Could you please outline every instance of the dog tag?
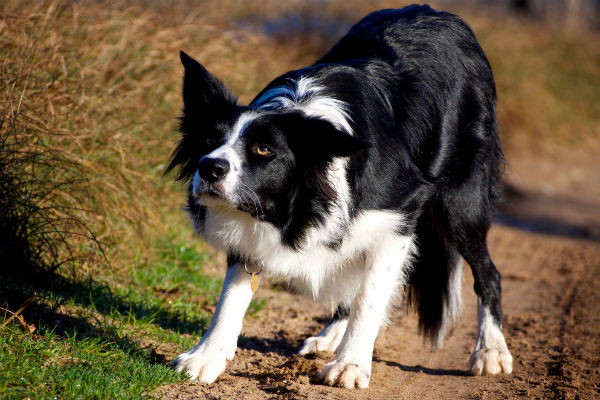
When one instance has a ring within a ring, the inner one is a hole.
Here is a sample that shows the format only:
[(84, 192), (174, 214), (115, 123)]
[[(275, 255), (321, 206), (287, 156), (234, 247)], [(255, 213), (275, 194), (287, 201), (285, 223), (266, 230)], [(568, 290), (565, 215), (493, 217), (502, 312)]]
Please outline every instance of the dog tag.
[(257, 268), (257, 264), (250, 264), (250, 268), (251, 270), (248, 269), (248, 263), (244, 262), (244, 269), (247, 273), (251, 275), (251, 289), (253, 293), (257, 290), (259, 283), (259, 279), (258, 275), (263, 271), (264, 267), (264, 263), (261, 259), (261, 262), (259, 268)]
[(253, 293), (256, 292), (257, 289), (259, 284), (259, 279), (257, 274), (255, 273), (257, 272), (252, 272), (251, 279), (251, 288)]

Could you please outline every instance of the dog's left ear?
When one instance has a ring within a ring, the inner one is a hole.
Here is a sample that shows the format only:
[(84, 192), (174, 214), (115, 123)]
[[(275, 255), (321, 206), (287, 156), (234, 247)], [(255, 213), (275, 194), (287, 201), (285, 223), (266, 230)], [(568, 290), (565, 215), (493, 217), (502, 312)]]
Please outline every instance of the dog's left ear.
[(235, 99), (223, 83), (214, 76), (203, 66), (197, 61), (184, 52), (180, 50), (180, 58), (185, 70), (183, 85), (183, 93), (184, 107), (189, 110), (190, 109), (206, 108), (215, 109), (223, 108), (227, 109), (236, 103)]
[(329, 159), (333, 157), (347, 157), (358, 153), (370, 147), (370, 143), (342, 131), (330, 122), (320, 118), (308, 116), (300, 113), (289, 113), (280, 115), (276, 117), (274, 122), (281, 127), (286, 134), (287, 140), (291, 147), (300, 150), (299, 154), (307, 155), (312, 158), (325, 159)]
[(180, 120), (180, 126), (181, 138), (171, 157), (171, 161), (166, 169), (165, 174), (176, 168), (180, 168), (176, 179), (183, 180), (191, 178), (196, 170), (200, 151), (206, 148), (206, 136), (214, 132), (215, 126), (235, 113), (237, 107), (236, 101), (224, 84), (206, 70), (201, 64), (181, 50), (180, 57), (185, 70), (183, 82), (183, 99), (184, 105), (183, 114)]

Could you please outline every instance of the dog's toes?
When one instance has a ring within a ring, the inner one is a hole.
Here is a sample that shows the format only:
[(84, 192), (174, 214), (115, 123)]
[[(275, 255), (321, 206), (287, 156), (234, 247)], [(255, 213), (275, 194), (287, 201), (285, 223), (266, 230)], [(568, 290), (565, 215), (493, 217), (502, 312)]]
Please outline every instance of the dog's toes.
[(179, 372), (186, 372), (192, 381), (198, 380), (198, 382), (208, 384), (213, 383), (225, 369), (226, 365), (226, 359), (225, 354), (212, 354), (208, 356), (205, 354), (192, 353), (188, 352), (179, 355), (172, 363), (171, 366)]
[(187, 374), (192, 381), (196, 380), (198, 376), (200, 365), (193, 362), (193, 358), (189, 353), (184, 353), (179, 355), (172, 361), (171, 366), (173, 368), (179, 373), (184, 372)]
[(319, 375), (319, 378), (326, 384), (332, 386), (337, 386), (347, 388), (368, 388), (369, 384), (370, 374), (363, 371), (357, 364), (334, 360), (326, 365)]
[(469, 366), (470, 373), (473, 375), (495, 375), (501, 373), (511, 374), (512, 370), (512, 357), (508, 350), (488, 349), (484, 348), (473, 352), (470, 359)]
[(219, 358), (213, 359), (211, 360), (203, 366), (201, 372), (198, 376), (198, 381), (201, 383), (210, 384), (214, 382), (225, 370), (226, 366), (226, 360), (223, 356)]
[(507, 351), (501, 351), (498, 356), (498, 360), (501, 367), (502, 368), (502, 372), (507, 374), (511, 374), (513, 369), (513, 359), (511, 354)]

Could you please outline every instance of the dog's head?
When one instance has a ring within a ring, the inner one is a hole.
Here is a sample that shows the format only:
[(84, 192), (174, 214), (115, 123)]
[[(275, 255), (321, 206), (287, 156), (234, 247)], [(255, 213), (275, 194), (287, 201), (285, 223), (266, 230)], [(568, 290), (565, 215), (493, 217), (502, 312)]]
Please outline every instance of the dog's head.
[(201, 64), (182, 52), (181, 57), (185, 70), (183, 89), (184, 110), (180, 125), (181, 139), (172, 155), (168, 170), (179, 168), (178, 180), (191, 180), (190, 198), (199, 205), (214, 208), (236, 209), (284, 228), (299, 211), (309, 213), (303, 217), (316, 218), (318, 213), (324, 211), (337, 197), (335, 186), (330, 180), (328, 169), (334, 157), (349, 157), (367, 146), (364, 142), (342, 131), (327, 119), (309, 115), (300, 108), (265, 108), (240, 106), (222, 83), (208, 72)]

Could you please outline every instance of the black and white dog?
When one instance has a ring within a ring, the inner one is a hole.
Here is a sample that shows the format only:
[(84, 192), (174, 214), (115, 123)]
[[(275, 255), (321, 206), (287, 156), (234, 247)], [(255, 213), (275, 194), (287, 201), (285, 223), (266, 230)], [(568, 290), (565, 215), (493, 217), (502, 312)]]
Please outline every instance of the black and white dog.
[(168, 169), (179, 168), (179, 179), (189, 180), (189, 212), (196, 229), (205, 239), (228, 254), (228, 268), (221, 296), (209, 328), (199, 344), (173, 361), (173, 366), (204, 383), (211, 383), (225, 370), (226, 362), (234, 357), (244, 315), (253, 294), (249, 271), (262, 270), (263, 275), (287, 280), (330, 308), (334, 318), (317, 336), (306, 339), (299, 355), (322, 350), (335, 351), (335, 358), (319, 373), (325, 384), (364, 388), (369, 386), (374, 342), (394, 303), (404, 297), (418, 311), (421, 330), (438, 346), (461, 311), (461, 283), (463, 258), (471, 267), (479, 300), (479, 333), (470, 361), (470, 370), (474, 375), (512, 372), (512, 359), (501, 330), (501, 279), (488, 254), (486, 239), (494, 204), (499, 196), (499, 181), (503, 160), (495, 113), (495, 87), (490, 66), (471, 29), (459, 17), (424, 6), (411, 6), (403, 9), (374, 12), (357, 23), (329, 52), (311, 66), (286, 73), (269, 84), (248, 106), (239, 105), (224, 85), (195, 60), (181, 52), (185, 73), (183, 88), (184, 111), (180, 128), (182, 136)]

